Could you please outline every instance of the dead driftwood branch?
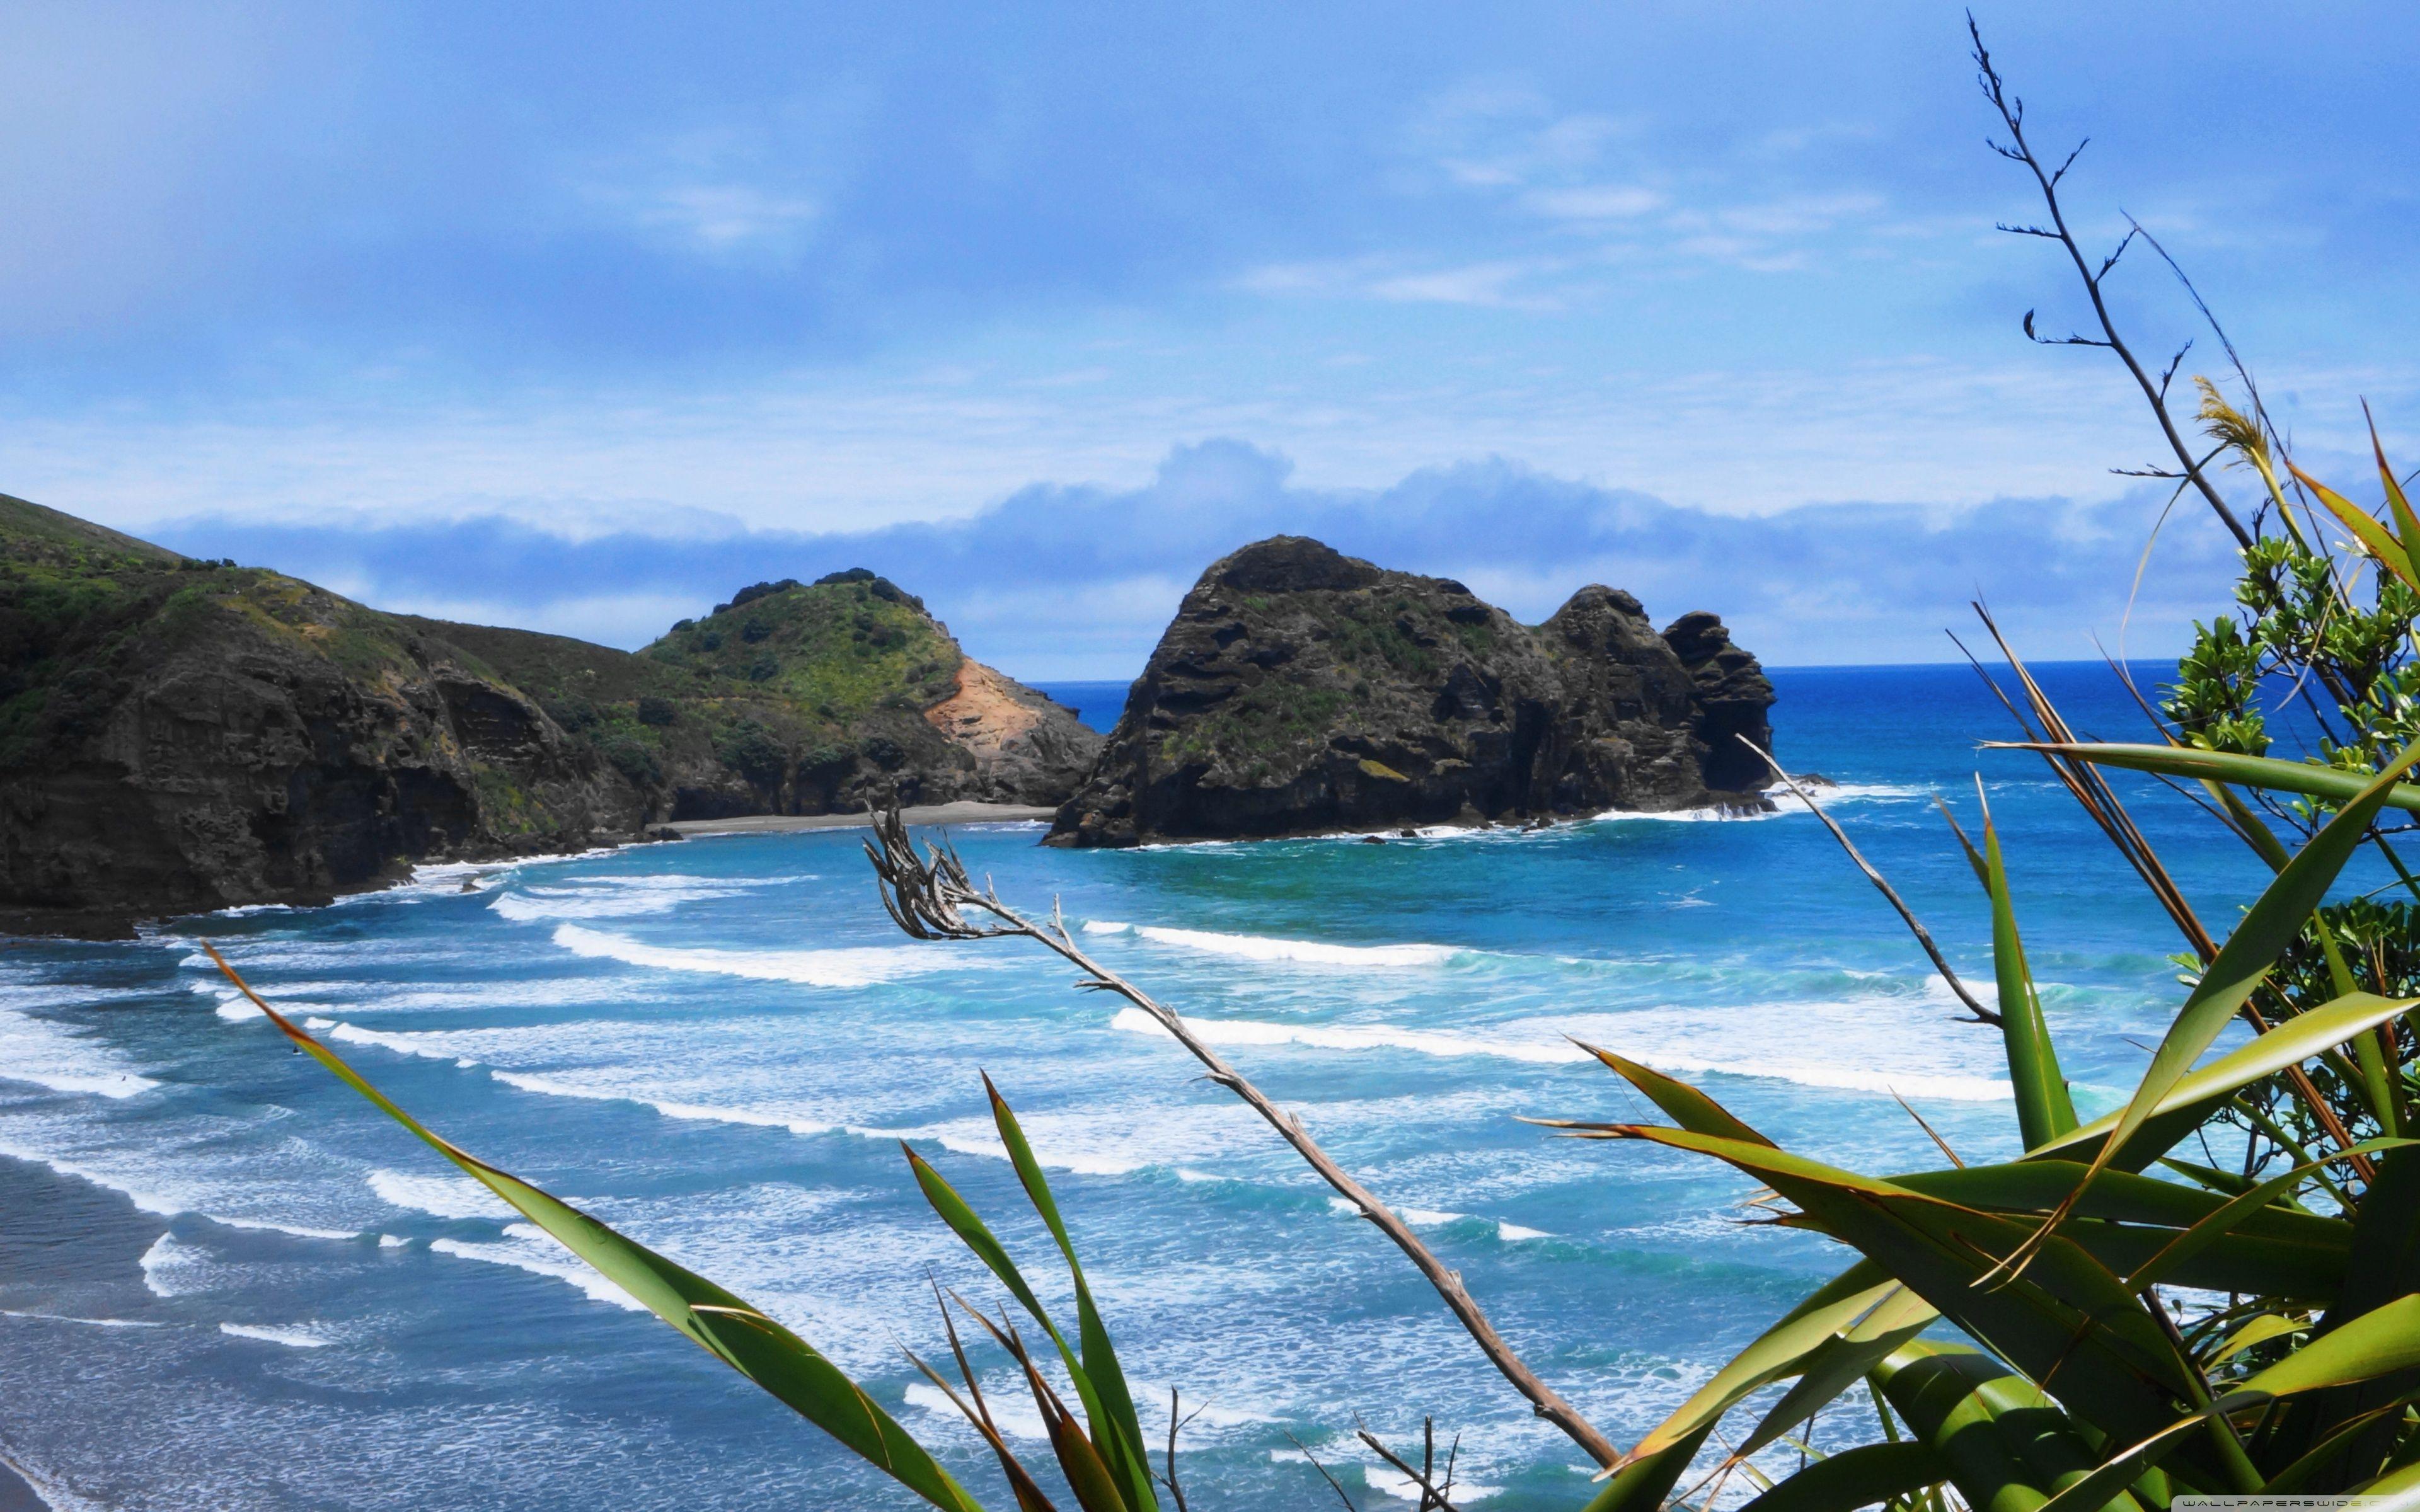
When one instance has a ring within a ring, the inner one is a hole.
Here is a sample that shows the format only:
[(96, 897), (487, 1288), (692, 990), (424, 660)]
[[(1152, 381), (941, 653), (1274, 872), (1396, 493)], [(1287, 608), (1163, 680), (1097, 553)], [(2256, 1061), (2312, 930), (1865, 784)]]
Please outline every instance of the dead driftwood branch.
[(1048, 925), (1035, 923), (1002, 902), (991, 887), (977, 888), (953, 849), (929, 843), (920, 856), (896, 806), (872, 815), (874, 839), (863, 845), (877, 878), (886, 909), (907, 934), (925, 940), (1015, 937), (1034, 940), (1081, 972), (1080, 986), (1119, 995), (1158, 1024), (1205, 1068), (1208, 1079), (1240, 1098), (1289, 1144), (1331, 1188), (1398, 1247), (1425, 1277), (1497, 1371), (1529, 1402), (1536, 1415), (1553, 1424), (1600, 1465), (1613, 1466), (1621, 1452), (1569, 1402), (1540, 1379), (1505, 1340), (1465, 1288), (1460, 1274), (1442, 1263), (1400, 1216), (1335, 1162), (1302, 1126), (1191, 1030), (1181, 1016), (1093, 959), (1077, 945), (1055, 906)]

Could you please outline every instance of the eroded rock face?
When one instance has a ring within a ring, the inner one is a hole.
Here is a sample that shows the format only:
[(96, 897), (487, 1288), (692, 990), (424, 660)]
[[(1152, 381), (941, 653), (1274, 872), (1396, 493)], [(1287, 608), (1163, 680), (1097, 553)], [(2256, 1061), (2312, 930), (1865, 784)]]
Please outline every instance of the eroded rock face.
[(1756, 657), (1732, 643), (1728, 631), (1717, 616), (1702, 610), (1684, 614), (1662, 634), (1692, 678), (1697, 713), (1693, 730), (1707, 748), (1705, 768), (1708, 785), (1720, 789), (1763, 788), (1771, 780), (1769, 766), (1742, 744), (1743, 737), (1761, 750), (1771, 750), (1772, 733), (1767, 715), (1775, 697)]
[(1523, 626), (1453, 580), (1387, 571), (1303, 537), (1272, 537), (1214, 563), (1187, 596), (1152, 656), (1088, 781), (1060, 810), (1048, 844), (1125, 846), (1156, 839), (1238, 838), (1355, 830), (1457, 820), (1520, 820), (1622, 809), (1652, 811), (1719, 803), (1762, 803), (1763, 771), (1714, 757), (1713, 745), (1742, 732), (1767, 738), (1771, 687), (1712, 615), (1689, 615), (1660, 636), (1630, 594), (1586, 587), (1542, 626)]
[(987, 801), (1040, 806), (1061, 804), (1100, 753), (1103, 738), (1076, 720), (1063, 705), (984, 665), (965, 658), (957, 668), (953, 696), (924, 711), (924, 718), (946, 740), (968, 754), (973, 764), (976, 784), (970, 795)]

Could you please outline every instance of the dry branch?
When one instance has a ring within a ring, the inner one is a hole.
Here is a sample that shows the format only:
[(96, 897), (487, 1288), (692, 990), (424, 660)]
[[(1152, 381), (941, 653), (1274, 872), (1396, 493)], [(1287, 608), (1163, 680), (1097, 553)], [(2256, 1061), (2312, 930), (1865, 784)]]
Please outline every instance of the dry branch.
[(1561, 1430), (1600, 1465), (1612, 1466), (1621, 1452), (1568, 1401), (1541, 1380), (1504, 1340), (1465, 1287), (1460, 1273), (1447, 1267), (1395, 1212), (1333, 1160), (1310, 1135), (1297, 1117), (1287, 1113), (1190, 1030), (1181, 1016), (1090, 957), (1076, 944), (1055, 907), (1049, 926), (1037, 925), (1001, 901), (994, 890), (975, 887), (954, 851), (929, 843), (920, 857), (896, 806), (872, 814), (874, 840), (863, 846), (876, 874), (887, 911), (907, 933), (921, 939), (1026, 938), (1040, 943), (1081, 972), (1080, 986), (1119, 995), (1154, 1020), (1204, 1066), (1210, 1080), (1242, 1100), (1279, 1134), (1332, 1189), (1391, 1241), (1422, 1273), (1496, 1368), (1530, 1404), (1534, 1412)]
[(1763, 749), (1743, 734), (1738, 737), (1750, 750), (1754, 751), (1807, 808), (1823, 823), (1854, 863), (1893, 906), (1948, 986), (1978, 1023), (2000, 1024), (2000, 1014), (1980, 1003), (1949, 964), (1926, 928), (1883, 874), (1865, 858), (1838, 824)]

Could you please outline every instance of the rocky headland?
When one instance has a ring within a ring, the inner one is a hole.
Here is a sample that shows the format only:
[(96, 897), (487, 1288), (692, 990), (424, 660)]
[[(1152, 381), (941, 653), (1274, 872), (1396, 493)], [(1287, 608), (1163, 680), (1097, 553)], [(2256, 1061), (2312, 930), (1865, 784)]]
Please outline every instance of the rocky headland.
[(194, 559), (21, 500), (0, 496), (0, 923), (14, 929), (117, 933), (141, 918), (264, 902), (313, 903), (396, 877), (417, 860), (497, 858), (636, 839), (662, 821), (861, 810), (869, 799), (1058, 803), (1076, 788), (1101, 744), (1069, 711), (970, 658), (916, 598), (867, 571), (757, 585), (636, 654), (549, 635), (385, 614), (279, 572)]
[(1618, 809), (1654, 811), (1714, 805), (1763, 807), (1768, 772), (1738, 737), (1769, 746), (1772, 685), (1712, 613), (1688, 613), (1659, 634), (1633, 595), (1602, 585), (1584, 588), (1542, 625), (1524, 626), (1454, 580), (1386, 570), (1305, 537), (1275, 536), (1212, 564), (1187, 594), (1152, 656), (1089, 778), (1061, 810), (1047, 842), (1063, 846), (1124, 846), (1163, 840), (1273, 837), (1448, 822), (1524, 822)]

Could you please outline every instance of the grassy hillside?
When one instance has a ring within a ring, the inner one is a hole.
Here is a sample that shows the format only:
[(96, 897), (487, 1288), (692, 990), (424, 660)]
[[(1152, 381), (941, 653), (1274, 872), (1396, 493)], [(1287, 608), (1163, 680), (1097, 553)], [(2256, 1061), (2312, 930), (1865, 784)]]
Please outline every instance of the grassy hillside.
[(396, 619), (273, 571), (191, 558), (23, 500), (0, 495), (0, 769), (40, 760), (47, 749), (84, 739), (137, 679), (169, 662), (189, 656), (232, 654), (240, 645), (256, 655), (324, 658), (349, 676), (375, 684), (416, 671), (405, 627)]
[(951, 696), (963, 655), (914, 597), (864, 569), (853, 569), (804, 585), (793, 581), (757, 585), (701, 621), (685, 622), (640, 654), (654, 663), (680, 671), (701, 686), (722, 682), (779, 696), (809, 718), (850, 723), (879, 708), (917, 713)]
[(747, 588), (702, 621), (685, 622), (638, 655), (537, 632), (411, 619), (421, 632), (458, 649), (470, 664), (531, 696), (561, 726), (641, 787), (660, 792), (667, 810), (702, 814), (832, 788), (856, 770), (861, 750), (871, 751), (877, 765), (954, 764), (954, 755), (922, 719), (923, 710), (951, 695), (962, 655), (912, 596), (861, 569), (809, 586), (787, 581)]

